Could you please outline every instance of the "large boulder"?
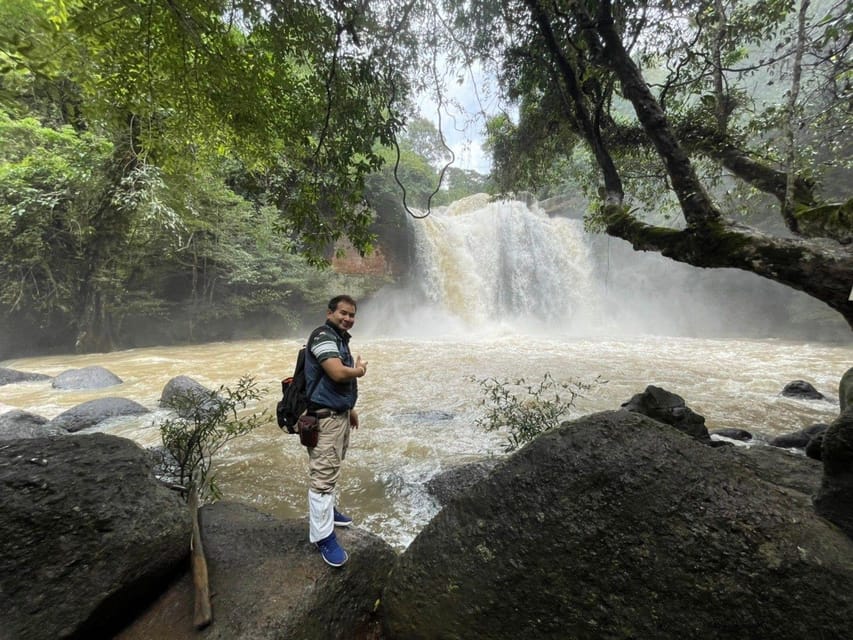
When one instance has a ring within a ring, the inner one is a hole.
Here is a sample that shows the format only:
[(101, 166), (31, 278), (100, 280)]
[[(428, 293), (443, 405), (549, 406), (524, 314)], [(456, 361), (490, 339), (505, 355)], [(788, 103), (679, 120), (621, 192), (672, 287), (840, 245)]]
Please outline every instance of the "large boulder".
[(79, 369), (67, 370), (57, 375), (52, 382), (52, 386), (59, 389), (76, 390), (105, 388), (123, 383), (122, 379), (103, 367), (97, 366), (92, 366)]
[(842, 413), (849, 407), (853, 406), (853, 366), (842, 375), (839, 384), (839, 394), (840, 412)]
[(281, 520), (242, 504), (220, 502), (202, 508), (200, 514), (203, 545), (207, 557), (214, 623), (200, 632), (193, 629), (193, 582), (189, 572), (123, 632), (115, 640), (149, 640), (155, 638), (174, 640), (234, 640), (240, 638), (259, 640), (290, 638), (322, 640), (376, 638), (379, 627), (377, 605), (386, 578), (396, 558), (393, 549), (379, 538), (358, 528), (336, 532), (350, 556), (349, 562), (340, 569), (331, 568), (323, 562), (315, 546), (309, 543), (307, 519)]
[(5, 640), (55, 640), (63, 638), (111, 638), (114, 624), (132, 617), (139, 606), (164, 589), (175, 572), (185, 566), (191, 527), (186, 505), (152, 476), (150, 455), (132, 441), (105, 434), (83, 434), (73, 437), (31, 439), (8, 441), (0, 448), (0, 580), (0, 636)]
[(386, 637), (390, 640), (428, 638), (548, 639), (653, 638), (660, 640), (691, 638), (740, 639), (756, 635), (781, 640), (848, 637), (853, 613), (853, 541), (814, 513), (806, 495), (763, 481), (732, 456), (731, 447), (716, 450), (668, 426), (636, 413), (620, 411), (590, 415), (539, 437), (442, 510), (415, 539), (396, 564), (383, 595)]
[(440, 505), (444, 505), (465, 492), (474, 484), (478, 482), (491, 472), (500, 461), (496, 458), (487, 459), (454, 466), (436, 475), (426, 482), (426, 489), (437, 501)]
[(710, 441), (710, 436), (705, 425), (705, 418), (688, 407), (682, 397), (656, 386), (648, 385), (643, 393), (634, 395), (631, 399), (620, 406), (625, 410), (642, 414), (674, 427), (695, 438), (705, 441)]
[(46, 380), (50, 379), (50, 376), (44, 374), (20, 371), (12, 369), (0, 367), (0, 386), (13, 383), (35, 381)]
[(820, 488), (815, 499), (815, 507), (818, 513), (839, 526), (849, 536), (853, 539), (853, 406), (848, 406), (845, 410), (830, 426), (824, 433), (822, 448), (823, 476)]
[(58, 426), (50, 424), (47, 418), (19, 409), (15, 409), (0, 414), (0, 440), (5, 440), (25, 438), (34, 438), (52, 436), (58, 436), (67, 434), (66, 430)]
[(50, 421), (50, 425), (74, 432), (93, 427), (106, 420), (118, 416), (138, 415), (149, 413), (149, 409), (134, 401), (119, 397), (108, 397), (88, 401), (77, 405), (61, 413)]

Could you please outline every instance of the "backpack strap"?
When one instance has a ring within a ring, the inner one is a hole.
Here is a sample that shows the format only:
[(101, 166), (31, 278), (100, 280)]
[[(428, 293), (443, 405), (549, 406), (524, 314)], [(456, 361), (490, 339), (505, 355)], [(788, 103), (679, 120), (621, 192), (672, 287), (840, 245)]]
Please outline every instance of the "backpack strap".
[[(311, 343), (316, 335), (325, 328), (325, 325), (321, 325), (312, 331), (307, 340), (305, 347), (305, 358), (314, 357), (310, 350)], [(322, 367), (319, 375), (314, 383), (310, 388), (306, 388), (306, 400), (310, 406), (311, 401), (311, 396), (316, 389), (320, 382), (323, 374)]]

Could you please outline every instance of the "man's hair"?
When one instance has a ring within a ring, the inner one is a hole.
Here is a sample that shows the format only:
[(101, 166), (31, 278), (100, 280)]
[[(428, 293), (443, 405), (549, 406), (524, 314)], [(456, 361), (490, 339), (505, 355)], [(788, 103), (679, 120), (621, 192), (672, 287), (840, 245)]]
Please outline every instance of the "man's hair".
[(334, 297), (329, 301), (328, 306), (328, 310), (332, 312), (336, 311), (339, 303), (343, 302), (352, 305), (357, 311), (357, 303), (351, 296), (343, 294)]

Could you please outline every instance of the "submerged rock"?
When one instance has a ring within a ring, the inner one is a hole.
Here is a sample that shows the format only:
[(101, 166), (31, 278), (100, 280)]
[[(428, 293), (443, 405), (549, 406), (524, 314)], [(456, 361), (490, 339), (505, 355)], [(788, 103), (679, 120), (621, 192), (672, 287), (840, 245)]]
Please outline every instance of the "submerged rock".
[(97, 366), (91, 366), (83, 368), (67, 370), (57, 375), (53, 380), (52, 384), (53, 388), (74, 390), (103, 388), (117, 385), (123, 383), (122, 379), (103, 367)]
[(414, 540), (395, 566), (383, 596), (386, 638), (547, 639), (653, 638), (660, 640), (691, 638), (740, 639), (756, 635), (779, 640), (847, 637), (853, 608), (853, 542), (816, 514), (804, 494), (769, 483), (744, 466), (731, 447), (717, 449), (637, 413), (621, 411), (591, 415), (540, 436), (443, 509)]
[(119, 397), (109, 397), (88, 401), (75, 406), (56, 416), (49, 424), (62, 428), (70, 432), (75, 432), (92, 427), (112, 417), (143, 414), (151, 412), (146, 407), (134, 401)]
[(0, 367), (0, 386), (14, 383), (45, 380), (49, 380), (51, 376), (39, 373), (25, 372), (7, 368)]
[(783, 389), (781, 393), (784, 397), (789, 397), (805, 399), (824, 399), (824, 395), (817, 391), (812, 384), (802, 380), (796, 380), (787, 384)]

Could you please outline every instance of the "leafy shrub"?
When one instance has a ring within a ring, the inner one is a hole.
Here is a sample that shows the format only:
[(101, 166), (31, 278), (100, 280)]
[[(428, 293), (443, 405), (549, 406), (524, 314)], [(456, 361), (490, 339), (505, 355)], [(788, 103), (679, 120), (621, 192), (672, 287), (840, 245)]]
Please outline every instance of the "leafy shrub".
[(506, 452), (514, 451), (531, 441), (542, 433), (558, 427), (570, 415), (576, 399), (594, 387), (605, 382), (598, 378), (589, 383), (578, 381), (557, 381), (547, 372), (539, 383), (528, 383), (523, 377), (512, 381), (493, 378), (480, 379), (470, 378), (480, 385), (484, 396), (482, 403), (485, 407), (485, 414), (475, 420), (475, 424), (487, 431), (508, 430)]

